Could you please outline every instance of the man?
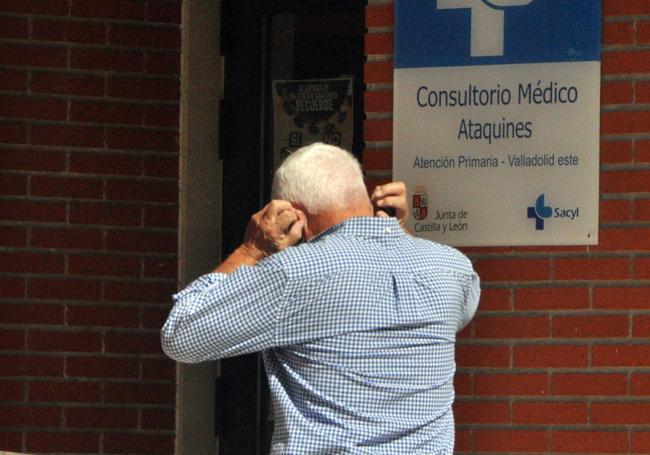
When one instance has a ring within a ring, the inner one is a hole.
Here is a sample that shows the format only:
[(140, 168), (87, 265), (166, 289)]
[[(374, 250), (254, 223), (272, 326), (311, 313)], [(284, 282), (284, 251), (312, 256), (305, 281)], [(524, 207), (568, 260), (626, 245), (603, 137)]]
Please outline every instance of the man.
[(408, 216), (404, 185), (394, 183), (380, 187), (368, 198), (359, 164), (351, 154), (337, 147), (314, 143), (291, 154), (276, 172), (272, 190), (274, 200), (252, 217), (242, 245), (210, 274), (201, 277), (175, 296), (176, 303), (162, 331), (163, 348), (170, 357), (182, 362), (197, 362), (259, 351), (263, 352), (275, 413), (275, 429), (271, 454), (452, 454), (455, 429), (452, 416), (455, 334), (471, 320), (479, 301), (479, 280), (467, 258), (454, 249), (407, 235), (396, 218), (388, 218), (382, 209), (393, 206), (403, 223)]

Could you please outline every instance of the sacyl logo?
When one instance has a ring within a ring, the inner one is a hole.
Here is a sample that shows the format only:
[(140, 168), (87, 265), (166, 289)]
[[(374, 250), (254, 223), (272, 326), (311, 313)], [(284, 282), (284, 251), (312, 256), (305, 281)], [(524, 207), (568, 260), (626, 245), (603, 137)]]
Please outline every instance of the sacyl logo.
[(557, 207), (555, 208), (545, 205), (545, 194), (540, 194), (536, 200), (535, 205), (527, 208), (527, 218), (535, 220), (535, 230), (544, 230), (544, 220), (550, 218), (560, 218), (572, 220), (579, 218), (579, 207), (570, 209)]
[(446, 9), (471, 8), (471, 57), (490, 56), (502, 56), (504, 52), (504, 11), (506, 7), (525, 6), (534, 0), (437, 0), (437, 9)]

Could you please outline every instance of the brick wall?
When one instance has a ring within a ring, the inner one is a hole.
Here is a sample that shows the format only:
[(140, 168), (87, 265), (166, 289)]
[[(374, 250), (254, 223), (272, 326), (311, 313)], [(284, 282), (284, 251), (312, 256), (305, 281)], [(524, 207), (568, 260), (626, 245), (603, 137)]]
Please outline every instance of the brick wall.
[(39, 452), (172, 454), (174, 431), (174, 364), (163, 357), (159, 344), (159, 328), (168, 310), (169, 294), (176, 288), (177, 222), (180, 13), (180, 0), (0, 0), (0, 450)]
[[(461, 335), (457, 351), (459, 370), (456, 381), (457, 452), (464, 453), (488, 452), (615, 453), (650, 453), (650, 2), (646, 0), (603, 0), (602, 109), (601, 123), (600, 244), (592, 247), (516, 247), (466, 249), (483, 281), (483, 294), (477, 318)], [(369, 0), (366, 17), (366, 109), (364, 166), (372, 177), (370, 186), (390, 179), (392, 135), (393, 7), (392, 1)]]

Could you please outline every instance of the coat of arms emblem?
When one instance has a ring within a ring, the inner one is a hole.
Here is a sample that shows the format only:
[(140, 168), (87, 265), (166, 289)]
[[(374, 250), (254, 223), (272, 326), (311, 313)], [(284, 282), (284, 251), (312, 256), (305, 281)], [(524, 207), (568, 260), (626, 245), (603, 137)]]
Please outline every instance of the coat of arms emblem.
[(423, 220), (427, 218), (428, 212), (428, 197), (426, 191), (426, 187), (422, 186), (416, 186), (412, 198), (412, 207), (413, 217), (417, 220)]

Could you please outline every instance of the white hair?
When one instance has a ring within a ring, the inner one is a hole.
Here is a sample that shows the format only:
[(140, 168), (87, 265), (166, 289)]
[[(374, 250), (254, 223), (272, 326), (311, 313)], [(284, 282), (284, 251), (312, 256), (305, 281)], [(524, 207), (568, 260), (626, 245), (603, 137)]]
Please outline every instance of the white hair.
[(325, 210), (354, 208), (368, 201), (368, 197), (360, 164), (352, 154), (338, 147), (321, 143), (314, 143), (297, 150), (287, 157), (275, 173), (272, 186), (272, 199), (281, 199), (300, 204), (309, 212), (315, 214)]

